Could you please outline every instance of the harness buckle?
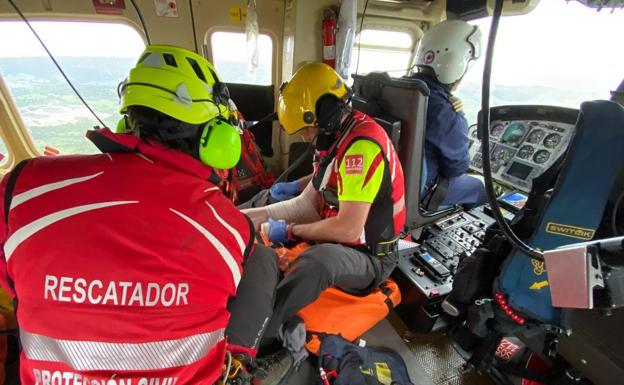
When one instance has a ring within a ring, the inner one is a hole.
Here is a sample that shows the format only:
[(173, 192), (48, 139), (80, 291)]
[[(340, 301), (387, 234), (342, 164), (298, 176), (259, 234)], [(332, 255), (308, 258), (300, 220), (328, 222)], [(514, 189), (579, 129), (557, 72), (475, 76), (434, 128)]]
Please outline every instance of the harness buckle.
[(381, 242), (371, 246), (368, 246), (370, 253), (374, 256), (381, 258), (393, 254), (398, 254), (398, 238), (389, 241)]

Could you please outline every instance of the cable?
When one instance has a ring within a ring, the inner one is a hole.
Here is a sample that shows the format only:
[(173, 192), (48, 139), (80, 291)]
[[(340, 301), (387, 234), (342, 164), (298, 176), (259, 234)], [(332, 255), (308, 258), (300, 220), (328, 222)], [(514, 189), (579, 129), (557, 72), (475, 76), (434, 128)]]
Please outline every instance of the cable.
[(144, 20), (141, 12), (135, 1), (136, 0), (131, 0), (131, 2), (137, 14), (143, 29), (145, 37), (147, 41), (148, 45), (151, 45), (151, 40)]
[(192, 29), (194, 42), (195, 52), (199, 54), (198, 49), (198, 45), (196, 33), (196, 29), (194, 15), (194, 11), (192, 3), (192, 0), (189, 0), (190, 15), (191, 17)]
[(313, 141), (311, 141), (306, 149), (292, 164), (277, 177), (273, 184), (279, 183), (287, 177), (292, 171), (298, 167), (307, 159), (307, 155), (311, 153), (314, 148)]
[(232, 360), (232, 355), (230, 351), (229, 350), (225, 352), (228, 360), (227, 363), (224, 373), (223, 379), (222, 380), (222, 384), (224, 385), (228, 382), (227, 381), (229, 374), (229, 372), (231, 368)]
[(494, 48), (499, 21), (502, 14), (503, 0), (496, 0), (488, 41), (483, 74), (481, 118), (478, 123), (478, 127), (481, 138), (482, 165), (485, 182), (485, 186), (492, 212), (497, 222), (510, 242), (523, 253), (536, 260), (543, 261), (543, 254), (527, 245), (515, 235), (509, 225), (503, 217), (498, 203), (494, 189), (489, 152), (490, 147), (489, 136), (490, 112), (490, 85)]
[(13, 1), (14, 0), (7, 0), (10, 4), (26, 24), (32, 32), (37, 39), (61, 74), (77, 96), (85, 106), (102, 126), (106, 128), (106, 124), (102, 121), (91, 107), (87, 103), (65, 73), (57, 61), (47, 47), (40, 37), (34, 29), (28, 20)]
[(263, 123), (276, 120), (277, 116), (277, 112), (273, 112), (265, 116), (259, 120), (254, 122), (251, 126), (247, 127), (247, 129), (251, 129), (260, 124)]
[(358, 74), (360, 58), (361, 48), (361, 43), (363, 24), (365, 18), (369, 0), (366, 0), (363, 11), (359, 30), (360, 30), (359, 34), (358, 45), (358, 59), (357, 59), (355, 75), (357, 75)]
[(618, 197), (616, 201), (612, 212), (611, 219), (611, 225), (612, 231), (614, 236), (620, 236), (620, 235), (617, 230), (617, 214), (620, 206), (624, 198), (624, 190), (623, 190)]

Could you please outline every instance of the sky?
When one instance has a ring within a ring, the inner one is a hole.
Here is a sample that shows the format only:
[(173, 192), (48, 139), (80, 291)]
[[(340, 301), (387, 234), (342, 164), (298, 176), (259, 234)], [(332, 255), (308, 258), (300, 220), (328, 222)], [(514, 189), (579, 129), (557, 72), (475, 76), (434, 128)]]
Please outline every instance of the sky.
[[(113, 23), (75, 22), (30, 22), (54, 56), (96, 56), (137, 58), (145, 46), (141, 36), (136, 30), (124, 24)], [(0, 57), (23, 57), (46, 56), (45, 52), (25, 23), (20, 21), (1, 21), (0, 26)]]
[[(573, 88), (580, 84), (602, 90), (614, 89), (624, 78), (624, 9), (613, 10), (604, 9), (600, 12), (582, 5), (575, 1), (555, 0), (542, 0), (534, 11), (526, 15), (505, 17), (500, 22), (494, 61), (493, 80), (494, 84), (517, 85), (542, 85), (563, 88)], [(55, 56), (94, 56), (137, 57), (145, 45), (138, 32), (127, 25), (106, 23), (54, 22), (32, 22), (33, 25)], [(0, 23), (0, 57), (44, 56), (45, 52), (23, 22), (4, 22)], [(482, 57), (466, 75), (466, 82), (480, 82), (484, 61)], [(483, 49), (484, 53), (491, 18), (473, 22), (481, 27), (484, 36)], [(223, 46), (230, 48), (244, 43), (244, 37), (236, 37), (242, 41), (223, 41)], [(261, 50), (261, 60), (270, 60), (270, 50)], [(247, 53), (242, 49), (236, 56), (245, 57)], [(224, 49), (226, 56), (236, 50)], [(388, 65), (387, 58), (382, 58), (384, 65)], [(230, 56), (220, 60), (232, 60)]]
[[(572, 89), (580, 85), (584, 88), (590, 87), (603, 90), (613, 90), (624, 78), (624, 10), (620, 9), (613, 10), (605, 9), (599, 12), (574, 1), (567, 2), (563, 0), (542, 0), (532, 12), (527, 15), (503, 17), (500, 22), (496, 42), (492, 79), (493, 83), (509, 85), (542, 85), (568, 89)], [(466, 81), (481, 82), (484, 58), (482, 57), (465, 76)], [(484, 36), (483, 45), (483, 56), (485, 51), (491, 18), (486, 18), (472, 23), (480, 26)]]

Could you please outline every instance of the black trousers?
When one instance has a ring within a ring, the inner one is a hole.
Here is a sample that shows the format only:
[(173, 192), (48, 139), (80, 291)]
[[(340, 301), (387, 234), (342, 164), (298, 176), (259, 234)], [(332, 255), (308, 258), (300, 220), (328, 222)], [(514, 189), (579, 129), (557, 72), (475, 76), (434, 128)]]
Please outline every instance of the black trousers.
[(236, 297), (231, 298), (228, 304), (228, 309), (231, 314), (230, 320), (226, 329), (226, 334), (230, 343), (250, 348), (257, 350), (272, 313), (275, 299), (276, 288), (280, 275), (277, 256), (273, 250), (265, 246), (255, 245), (254, 250), (250, 255), (244, 266), (243, 274), (237, 290)]

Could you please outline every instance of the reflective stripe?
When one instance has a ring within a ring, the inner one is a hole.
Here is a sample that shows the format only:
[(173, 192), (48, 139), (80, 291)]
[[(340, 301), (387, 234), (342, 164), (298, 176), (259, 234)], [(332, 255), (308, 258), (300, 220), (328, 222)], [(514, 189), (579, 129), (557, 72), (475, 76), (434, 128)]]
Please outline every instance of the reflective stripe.
[(217, 220), (233, 235), (239, 246), (241, 251), (241, 255), (245, 253), (246, 245), (242, 237), (238, 231), (231, 226), (224, 220), (223, 220), (221, 216), (219, 216), (215, 209), (207, 202), (205, 202), (212, 211)]
[(155, 164), (153, 163), (155, 162), (146, 156), (140, 153), (137, 153), (135, 154), (152, 164)]
[(400, 196), (402, 197), (393, 205), (393, 216), (401, 212), (405, 207), (405, 201), (404, 196)]
[(49, 192), (53, 191), (69, 186), (92, 179), (103, 174), (103, 171), (95, 174), (82, 177), (68, 179), (56, 182), (43, 185), (18, 194), (14, 195), (11, 201), (10, 210), (25, 202), (29, 200)]
[(237, 287), (240, 281), (241, 277), (241, 272), (239, 269), (238, 264), (232, 255), (222, 243), (209, 231), (201, 225), (192, 219), (181, 213), (171, 208), (169, 209), (189, 223), (203, 235), (217, 250), (230, 270), (231, 272), (235, 287)]
[(104, 153), (109, 159), (112, 163), (113, 160), (112, 155), (109, 153)]
[(207, 192), (219, 190), (219, 187), (215, 187), (217, 186), (213, 187), (212, 187), (205, 190), (202, 192)]
[(79, 206), (63, 210), (47, 215), (32, 222), (22, 227), (13, 233), (6, 242), (4, 246), (5, 258), (7, 262), (8, 262), (16, 248), (24, 241), (34, 234), (48, 226), (66, 218), (86, 212), (102, 208), (128, 204), (138, 203), (138, 201), (115, 201), (111, 202), (107, 202), (97, 203)]
[(224, 329), (220, 329), (213, 332), (198, 334), (179, 339), (141, 343), (116, 343), (93, 341), (81, 341), (57, 339), (38, 334), (30, 333), (21, 329), (20, 338), (23, 350), (28, 359), (36, 361), (45, 361), (65, 364), (75, 370), (83, 371), (100, 370), (123, 371), (154, 370), (183, 366), (193, 364), (208, 354), (224, 337)]
[(386, 159), (387, 157), (389, 163), (392, 163), (391, 181), (394, 182), (396, 174), (396, 159), (392, 156), (393, 152), (391, 151), (392, 149), (392, 144), (389, 138), (387, 138), (387, 146)]

